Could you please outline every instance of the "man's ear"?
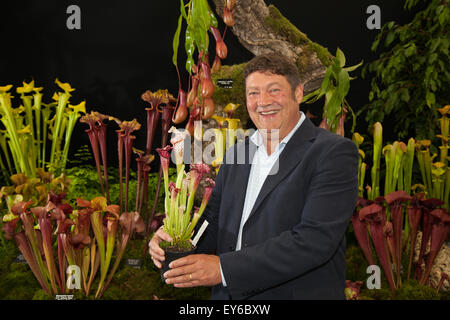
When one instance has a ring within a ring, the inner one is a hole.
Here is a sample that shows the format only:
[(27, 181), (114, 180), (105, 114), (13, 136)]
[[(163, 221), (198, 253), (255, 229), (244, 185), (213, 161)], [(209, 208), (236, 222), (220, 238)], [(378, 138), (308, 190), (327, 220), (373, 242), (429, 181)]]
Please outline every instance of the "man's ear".
[(298, 103), (299, 104), (300, 104), (303, 98), (303, 88), (302, 84), (300, 84), (296, 87), (295, 92), (295, 97)]

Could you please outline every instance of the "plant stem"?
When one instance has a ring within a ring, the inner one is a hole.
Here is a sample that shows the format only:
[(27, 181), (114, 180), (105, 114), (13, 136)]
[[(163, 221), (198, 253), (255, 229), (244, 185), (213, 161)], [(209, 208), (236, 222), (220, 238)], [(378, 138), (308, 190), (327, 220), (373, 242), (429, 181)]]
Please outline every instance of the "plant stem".
[(41, 161), (41, 110), (41, 106), (42, 94), (38, 92), (37, 92), (33, 95), (34, 97), (34, 103), (33, 108), (35, 112), (36, 132), (36, 141), (35, 139), (37, 150), (37, 166), (39, 167), (43, 167), (43, 163)]
[(63, 120), (63, 116), (67, 102), (69, 101), (70, 94), (65, 92), (59, 95), (58, 104), (56, 111), (55, 129), (54, 129), (52, 137), (52, 142), (50, 160), (50, 167), (55, 169), (55, 158), (57, 151), (57, 147), (60, 142), (61, 136), (59, 135), (63, 133), (61, 127)]

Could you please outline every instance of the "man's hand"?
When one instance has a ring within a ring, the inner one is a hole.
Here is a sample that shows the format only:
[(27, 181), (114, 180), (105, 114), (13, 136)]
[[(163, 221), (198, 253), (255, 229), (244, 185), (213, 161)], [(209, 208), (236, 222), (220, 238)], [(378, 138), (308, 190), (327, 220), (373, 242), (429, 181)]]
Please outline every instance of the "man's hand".
[(172, 241), (172, 238), (164, 231), (162, 227), (156, 231), (149, 244), (149, 254), (150, 254), (155, 265), (156, 265), (160, 270), (162, 266), (161, 262), (165, 260), (165, 256), (164, 252), (165, 251), (160, 248), (159, 243), (163, 240), (170, 242)]
[(164, 275), (167, 284), (172, 284), (176, 287), (185, 288), (185, 287), (208, 286), (213, 286), (221, 283), (221, 278), (219, 257), (215, 255), (198, 254), (194, 254), (176, 260), (170, 263), (171, 270), (167, 271)]

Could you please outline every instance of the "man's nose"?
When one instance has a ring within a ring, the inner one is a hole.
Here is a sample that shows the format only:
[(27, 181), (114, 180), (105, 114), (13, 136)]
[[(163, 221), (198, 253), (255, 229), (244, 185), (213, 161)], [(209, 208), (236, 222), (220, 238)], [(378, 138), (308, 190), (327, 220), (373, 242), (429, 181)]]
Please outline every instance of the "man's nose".
[(272, 103), (272, 99), (268, 92), (266, 91), (262, 91), (260, 94), (258, 102), (258, 107), (262, 107), (270, 105)]

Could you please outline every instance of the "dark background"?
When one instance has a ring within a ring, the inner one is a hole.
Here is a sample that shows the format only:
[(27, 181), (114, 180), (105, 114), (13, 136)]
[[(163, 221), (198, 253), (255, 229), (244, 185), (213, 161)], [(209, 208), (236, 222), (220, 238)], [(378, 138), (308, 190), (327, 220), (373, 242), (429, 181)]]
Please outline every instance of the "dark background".
[[(136, 118), (143, 126), (137, 134), (135, 146), (143, 150), (145, 146), (145, 104), (140, 97), (145, 90), (167, 89), (176, 96), (178, 85), (176, 70), (172, 63), (172, 40), (179, 14), (179, 0), (120, 1), (116, 0), (76, 1), (35, 1), (12, 1), (2, 4), (2, 15), (0, 21), (0, 85), (13, 84), (14, 88), (22, 85), (22, 81), (35, 80), (37, 86), (45, 86), (43, 102), (50, 102), (53, 92), (58, 89), (54, 81), (57, 76), (62, 82), (68, 82), (77, 90), (72, 93), (71, 104), (86, 100), (87, 111), (95, 110), (127, 121)], [(404, 1), (373, 0), (339, 1), (332, 0), (298, 1), (279, 0), (275, 1), (266, 0), (267, 5), (274, 4), (298, 29), (307, 34), (310, 39), (327, 48), (334, 55), (338, 46), (346, 55), (348, 65), (371, 61), (377, 56), (369, 50), (378, 30), (367, 30), (366, 21), (369, 15), (365, 13), (368, 6), (374, 4), (380, 6), (382, 24), (394, 20), (402, 24), (410, 21), (414, 14), (403, 9)], [(225, 39), (229, 54), (222, 64), (234, 64), (248, 61), (253, 55), (242, 47), (232, 32), (228, 32)], [(348, 101), (355, 111), (368, 102), (369, 80), (358, 78), (351, 83)], [(66, 10), (71, 3), (81, 7), (81, 30), (69, 30), (66, 26), (67, 15)], [(71, 153), (80, 146), (89, 143), (84, 124), (78, 123), (72, 138)], [(358, 120), (357, 131), (368, 131), (362, 115)], [(182, 72), (184, 64), (184, 46), (180, 45), (179, 64)], [(111, 131), (108, 145), (111, 151), (115, 149), (115, 136)], [(159, 146), (159, 135), (153, 145)], [(351, 74), (358, 76), (362, 68)], [(14, 107), (20, 104), (18, 96)], [(220, 30), (225, 28), (220, 20)], [(214, 4), (210, 0), (210, 4), (214, 11)], [(186, 71), (181, 76), (186, 79)], [(110, 157), (114, 165), (114, 158)]]

